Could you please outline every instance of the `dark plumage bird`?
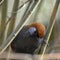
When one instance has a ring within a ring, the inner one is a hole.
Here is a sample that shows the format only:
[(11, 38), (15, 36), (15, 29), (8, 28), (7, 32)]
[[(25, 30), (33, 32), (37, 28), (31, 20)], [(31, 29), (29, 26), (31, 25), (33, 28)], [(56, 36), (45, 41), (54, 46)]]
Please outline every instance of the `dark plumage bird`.
[(45, 26), (43, 24), (39, 23), (33, 23), (29, 25), (23, 27), (22, 29), (16, 37), (11, 44), (11, 47), (14, 52), (21, 53), (28, 53), (33, 54), (34, 52), (42, 42), (43, 40), (43, 38), (45, 34)]

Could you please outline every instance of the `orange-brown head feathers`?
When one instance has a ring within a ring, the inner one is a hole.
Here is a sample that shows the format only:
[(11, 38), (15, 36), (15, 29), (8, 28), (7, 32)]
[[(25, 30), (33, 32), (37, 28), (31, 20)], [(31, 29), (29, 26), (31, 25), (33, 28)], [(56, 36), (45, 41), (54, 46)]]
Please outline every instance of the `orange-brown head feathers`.
[(38, 35), (40, 38), (44, 37), (46, 30), (45, 26), (41, 23), (33, 23), (29, 25), (29, 29), (31, 27), (35, 27), (37, 29)]

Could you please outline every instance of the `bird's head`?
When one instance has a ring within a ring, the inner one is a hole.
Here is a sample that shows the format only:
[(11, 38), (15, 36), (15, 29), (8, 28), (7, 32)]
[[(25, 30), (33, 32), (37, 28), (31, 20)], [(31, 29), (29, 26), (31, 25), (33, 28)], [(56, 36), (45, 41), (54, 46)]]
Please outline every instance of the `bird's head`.
[[(34, 31), (37, 31), (37, 35), (41, 38), (43, 38), (45, 36), (46, 28), (45, 28), (45, 25), (43, 25), (42, 23), (32, 23), (32, 24), (28, 25), (28, 27), (30, 29), (30, 31), (33, 31), (34, 32)], [(35, 27), (34, 29), (33, 27)], [(35, 28), (37, 28), (35, 29)]]

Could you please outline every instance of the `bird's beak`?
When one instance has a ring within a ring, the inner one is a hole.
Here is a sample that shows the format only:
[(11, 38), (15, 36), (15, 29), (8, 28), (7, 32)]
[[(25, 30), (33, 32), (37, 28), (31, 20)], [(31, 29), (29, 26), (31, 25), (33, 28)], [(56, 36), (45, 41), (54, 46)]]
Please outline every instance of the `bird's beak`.
[(46, 44), (46, 41), (42, 38), (37, 38), (38, 41), (40, 45), (41, 44), (43, 43)]

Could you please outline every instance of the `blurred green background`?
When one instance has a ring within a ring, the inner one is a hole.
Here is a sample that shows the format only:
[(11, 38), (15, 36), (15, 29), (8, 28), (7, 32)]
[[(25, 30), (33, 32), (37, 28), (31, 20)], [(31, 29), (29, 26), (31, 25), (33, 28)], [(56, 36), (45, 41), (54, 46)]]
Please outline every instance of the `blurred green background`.
[[(16, 9), (20, 8), (18, 7), (24, 4), (27, 0), (4, 0), (3, 4), (0, 6), (0, 45), (4, 43), (2, 42), (6, 42), (5, 41), (12, 32), (13, 31), (15, 30), (18, 24), (23, 24), (23, 21), (21, 21), (23, 17), (25, 12), (26, 12), (27, 8), (28, 8), (29, 2), (26, 3), (23, 7), (18, 10)], [(26, 23), (29, 24), (35, 22), (39, 22), (45, 24), (46, 26), (46, 28), (49, 24), (52, 12), (55, 4), (56, 0), (42, 0), (42, 1), (34, 12), (29, 19), (30, 20)], [(46, 53), (60, 53), (60, 4), (58, 10), (55, 20), (56, 18), (56, 20), (52, 33), (50, 37), (49, 45), (46, 50)]]

